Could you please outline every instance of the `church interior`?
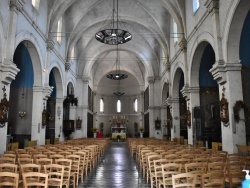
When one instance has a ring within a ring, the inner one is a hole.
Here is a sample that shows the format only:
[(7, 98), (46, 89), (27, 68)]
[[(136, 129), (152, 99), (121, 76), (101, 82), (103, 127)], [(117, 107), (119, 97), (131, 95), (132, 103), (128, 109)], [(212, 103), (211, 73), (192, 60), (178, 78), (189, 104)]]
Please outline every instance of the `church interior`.
[[(250, 0), (128, 0), (124, 1), (118, 0), (1, 0), (0, 6), (0, 156), (19, 150), (37, 150), (41, 151), (45, 148), (52, 150), (65, 148), (72, 149), (71, 144), (77, 147), (83, 146), (94, 152), (94, 156), (82, 171), (72, 179), (74, 187), (87, 187), (91, 185), (83, 184), (83, 178), (94, 169), (101, 170), (98, 161), (102, 161), (101, 165), (105, 165), (105, 159), (114, 157), (113, 149), (130, 153), (130, 155), (120, 155), (131, 160), (126, 166), (133, 162), (138, 170), (137, 182), (127, 182), (126, 187), (139, 186), (135, 183), (141, 182), (143, 187), (165, 187), (164, 181), (151, 172), (150, 157), (141, 152), (144, 144), (153, 150), (157, 150), (152, 145), (158, 144), (158, 154), (162, 157), (167, 150), (177, 153), (174, 148), (198, 154), (210, 151), (228, 155), (239, 154), (250, 156), (250, 92), (248, 83), (250, 76)], [(245, 169), (250, 161), (244, 158)], [(123, 187), (122, 183), (115, 183), (105, 186), (119, 185)], [(102, 187), (101, 183), (93, 184), (94, 187)], [(1, 157), (0, 159), (0, 180), (1, 178)], [(91, 177), (87, 182), (94, 181)], [(223, 176), (223, 181), (228, 177)]]

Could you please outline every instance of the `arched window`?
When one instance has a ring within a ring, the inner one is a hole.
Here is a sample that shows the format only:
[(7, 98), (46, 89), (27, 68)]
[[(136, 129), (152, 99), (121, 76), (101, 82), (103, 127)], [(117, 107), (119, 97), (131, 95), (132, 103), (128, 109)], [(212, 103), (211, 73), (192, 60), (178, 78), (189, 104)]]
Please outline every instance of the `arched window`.
[(134, 111), (137, 112), (138, 110), (138, 100), (136, 98), (134, 101)]
[(100, 112), (104, 112), (104, 102), (102, 98), (100, 100)]
[(57, 41), (60, 45), (61, 43), (61, 39), (62, 25), (62, 17), (61, 17), (58, 22), (57, 29)]
[(32, 5), (38, 12), (39, 8), (40, 0), (32, 0)]
[(200, 0), (193, 0), (193, 12), (196, 12), (198, 9), (200, 5), (200, 1), (199, 3)]
[(75, 51), (74, 47), (73, 47), (70, 54), (70, 62), (72, 62), (73, 63), (75, 59)]
[(121, 111), (121, 101), (119, 100), (117, 100), (117, 113), (120, 113)]
[(178, 30), (177, 25), (174, 19), (173, 20), (173, 31), (174, 43), (178, 42)]

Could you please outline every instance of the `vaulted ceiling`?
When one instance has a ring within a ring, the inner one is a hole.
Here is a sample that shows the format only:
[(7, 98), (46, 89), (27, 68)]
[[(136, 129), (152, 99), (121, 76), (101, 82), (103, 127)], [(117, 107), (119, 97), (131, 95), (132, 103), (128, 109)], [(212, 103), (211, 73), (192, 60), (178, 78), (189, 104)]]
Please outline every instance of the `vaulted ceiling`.
[[(172, 36), (171, 31), (171, 19), (174, 18), (177, 23), (179, 32), (185, 32), (185, 23), (183, 23), (185, 12), (185, 1), (181, 0), (119, 0), (119, 20), (124, 28), (121, 28), (129, 31), (132, 35), (132, 40), (124, 44), (119, 45), (121, 68), (124, 71), (136, 81), (139, 87), (145, 85), (145, 79), (149, 76), (160, 76), (160, 65), (168, 55), (169, 51), (169, 43)], [(114, 64), (117, 57), (116, 49), (116, 45), (109, 45), (98, 42), (95, 38), (95, 33), (109, 25), (113, 8), (113, 0), (57, 0), (53, 1), (49, 0), (48, 2), (50, 10), (49, 19), (49, 25), (48, 32), (55, 32), (57, 23), (60, 17), (64, 16), (65, 19), (66, 53), (67, 58), (72, 47), (75, 47), (78, 69), (77, 75), (88, 76), (92, 78), (94, 86), (98, 86), (103, 80), (107, 73), (114, 70)]]

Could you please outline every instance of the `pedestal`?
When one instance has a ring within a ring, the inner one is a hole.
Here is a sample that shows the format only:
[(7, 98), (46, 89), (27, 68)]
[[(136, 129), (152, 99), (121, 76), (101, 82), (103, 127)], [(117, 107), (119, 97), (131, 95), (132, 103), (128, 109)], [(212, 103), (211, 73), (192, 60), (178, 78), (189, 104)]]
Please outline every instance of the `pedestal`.
[(140, 138), (143, 138), (143, 132), (140, 132)]
[(95, 131), (93, 134), (94, 139), (95, 137), (96, 139), (97, 134)]

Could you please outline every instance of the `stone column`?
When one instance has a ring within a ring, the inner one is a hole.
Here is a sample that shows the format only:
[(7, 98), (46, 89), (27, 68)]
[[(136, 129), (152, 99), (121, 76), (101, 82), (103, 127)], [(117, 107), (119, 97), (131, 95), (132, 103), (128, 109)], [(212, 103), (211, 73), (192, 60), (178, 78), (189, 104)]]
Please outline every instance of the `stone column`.
[(239, 123), (235, 122), (233, 108), (237, 100), (238, 101), (243, 101), (242, 86), (241, 69), (241, 65), (240, 61), (237, 63), (229, 63), (222, 65), (216, 65), (216, 63), (210, 71), (214, 77), (214, 79), (219, 83), (220, 99), (221, 99), (223, 91), (226, 99), (228, 103), (229, 117), (229, 123), (227, 124), (221, 123), (222, 135), (222, 146), (224, 151), (228, 151), (230, 153), (237, 153), (237, 149), (236, 144), (242, 145), (246, 145), (246, 134), (244, 118), (244, 114), (242, 112)]
[(197, 106), (200, 106), (200, 100), (199, 87), (189, 87), (189, 85), (185, 85), (184, 89), (182, 91), (183, 96), (186, 98), (187, 103), (187, 107), (189, 110), (191, 114), (191, 126), (192, 127), (188, 128), (188, 144), (190, 144), (194, 145), (195, 143), (196, 134), (195, 129), (196, 126), (195, 125), (194, 119), (193, 108)]
[[(6, 98), (9, 102), (10, 86), (11, 82), (15, 79), (16, 76), (19, 71), (14, 64), (0, 64), (0, 99), (1, 101), (4, 97), (4, 94), (6, 94)], [(0, 126), (0, 155), (4, 153), (4, 151), (6, 151), (7, 138), (8, 122), (7, 122)]]
[(173, 140), (173, 138), (180, 138), (180, 115), (179, 102), (179, 98), (176, 98), (174, 99), (170, 97), (168, 97), (167, 102), (168, 106), (169, 105), (171, 109), (172, 118), (173, 116), (172, 123), (171, 136), (171, 140)]
[(153, 110), (154, 102), (154, 86), (155, 78), (153, 77), (148, 77), (149, 89), (149, 109), (148, 107), (149, 111), (149, 136), (152, 137), (154, 136), (155, 129), (154, 124), (155, 123), (154, 120), (154, 108)]
[(56, 98), (56, 107), (55, 112), (56, 110), (55, 115), (55, 138), (59, 138), (59, 141), (63, 141), (65, 140), (64, 135), (63, 133), (62, 135), (63, 123), (63, 104), (64, 98)]
[(166, 137), (164, 138), (164, 135), (168, 134), (167, 133), (167, 105), (162, 105), (161, 108), (161, 113), (162, 127), (162, 138), (164, 139), (166, 139)]
[(37, 144), (40, 145), (44, 145), (45, 143), (45, 127), (42, 126), (42, 114), (43, 110), (46, 105), (46, 102), (52, 91), (53, 90), (49, 87), (37, 86), (33, 86), (33, 100), (32, 109), (36, 109), (34, 110), (32, 110), (32, 119), (31, 136), (31, 140), (37, 140)]
[[(81, 82), (82, 87), (80, 91), (82, 92), (80, 93), (82, 94), (78, 95), (80, 99), (79, 102), (81, 106), (81, 114), (79, 114), (79, 116), (82, 120), (82, 127), (81, 129), (82, 133), (82, 137), (87, 137), (87, 120), (88, 108), (89, 110), (88, 105), (88, 87), (90, 79), (89, 77), (82, 77), (82, 84)], [(77, 132), (78, 136), (80, 135)]]

